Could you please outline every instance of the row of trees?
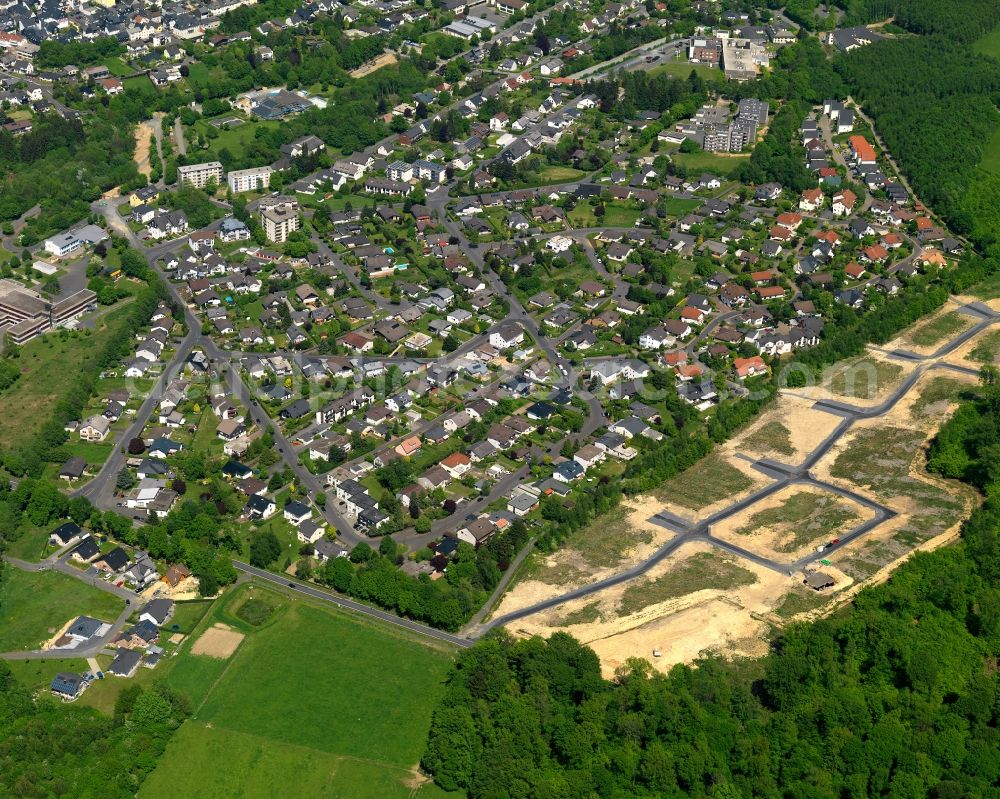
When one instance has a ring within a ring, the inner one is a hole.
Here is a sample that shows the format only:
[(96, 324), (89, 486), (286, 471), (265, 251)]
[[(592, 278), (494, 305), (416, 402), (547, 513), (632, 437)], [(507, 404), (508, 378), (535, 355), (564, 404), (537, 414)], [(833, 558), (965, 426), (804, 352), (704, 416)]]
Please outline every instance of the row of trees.
[(516, 553), (527, 543), (529, 535), (526, 525), (518, 519), (506, 530), (497, 534), (477, 550), (463, 541), (448, 566), (444, 579), (433, 581), (426, 575), (415, 578), (406, 574), (398, 568), (400, 556), (394, 541), (386, 536), (377, 552), (362, 542), (351, 553), (350, 558), (336, 558), (328, 561), (317, 576), (320, 581), (340, 592), (408, 617), (445, 630), (455, 631), (481, 606), (500, 579), (502, 573)]

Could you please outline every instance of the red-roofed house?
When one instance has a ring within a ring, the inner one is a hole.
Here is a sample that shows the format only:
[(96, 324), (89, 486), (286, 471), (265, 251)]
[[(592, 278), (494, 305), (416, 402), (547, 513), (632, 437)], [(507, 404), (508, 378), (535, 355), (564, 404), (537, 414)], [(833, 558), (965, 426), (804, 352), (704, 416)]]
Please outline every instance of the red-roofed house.
[(803, 219), (802, 215), (794, 212), (785, 212), (776, 216), (776, 221), (777, 225), (793, 231), (797, 229), (801, 223)]
[(440, 464), (453, 478), (459, 478), (467, 471), (471, 468), (471, 460), (468, 455), (460, 452), (454, 452), (441, 461)]
[(854, 135), (849, 138), (849, 144), (851, 151), (853, 160), (858, 164), (867, 164), (874, 165), (876, 162), (876, 155), (873, 147), (864, 136)]
[(852, 262), (844, 267), (844, 271), (847, 276), (853, 279), (860, 279), (866, 272), (863, 266), (855, 262)]
[(687, 363), (688, 357), (687, 352), (683, 350), (675, 350), (664, 354), (663, 359), (666, 365), (672, 367), (676, 367)]
[(768, 367), (760, 355), (747, 358), (735, 358), (733, 364), (737, 375), (739, 379), (743, 379), (766, 373)]
[(889, 255), (888, 251), (881, 245), (873, 245), (864, 249), (861, 254), (861, 258), (866, 261), (872, 263), (879, 263), (887, 259)]
[(757, 292), (760, 301), (765, 301), (784, 297), (785, 293), (785, 289), (780, 286), (772, 286), (768, 287), (763, 287), (758, 289)]
[(704, 319), (706, 314), (701, 309), (690, 306), (686, 306), (681, 312), (681, 319), (688, 322), (692, 322), (699, 325)]
[(677, 367), (676, 371), (679, 381), (686, 382), (698, 378), (704, 375), (705, 371), (705, 367), (699, 363), (682, 364)]
[(843, 216), (849, 214), (854, 207), (857, 201), (857, 197), (850, 189), (846, 189), (832, 196), (832, 212), (837, 216)]

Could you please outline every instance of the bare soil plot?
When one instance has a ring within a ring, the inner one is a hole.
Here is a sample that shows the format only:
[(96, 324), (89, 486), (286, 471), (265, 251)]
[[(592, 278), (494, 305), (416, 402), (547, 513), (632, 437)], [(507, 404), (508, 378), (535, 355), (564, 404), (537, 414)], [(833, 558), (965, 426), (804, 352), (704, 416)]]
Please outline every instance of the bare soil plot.
[(871, 510), (848, 499), (810, 485), (790, 485), (733, 517), (713, 525), (712, 535), (736, 544), (760, 555), (779, 561), (794, 561), (874, 516)]
[(151, 173), (150, 152), (152, 144), (154, 133), (152, 126), (147, 122), (142, 122), (135, 127), (135, 149), (133, 157), (139, 172), (149, 179)]
[(383, 67), (390, 66), (398, 62), (394, 53), (383, 53), (360, 67), (350, 72), (351, 77), (356, 79), (361, 78)]
[(886, 398), (890, 393), (903, 379), (906, 369), (899, 363), (887, 360), (879, 354), (871, 353), (866, 356), (845, 360), (828, 370), (823, 382), (822, 392), (813, 395), (815, 399), (821, 399), (824, 392), (837, 399), (846, 400), (860, 404), (870, 403), (874, 404)]
[(926, 377), (884, 418), (859, 423), (814, 470), (817, 476), (826, 476), (833, 482), (865, 490), (899, 514), (864, 537), (836, 553), (835, 564), (856, 581), (872, 579), (879, 573), (886, 573), (915, 549), (932, 548), (948, 541), (971, 510), (976, 495), (967, 486), (929, 476), (924, 469), (926, 444), (938, 426), (943, 414), (931, 415), (925, 412), (936, 403), (924, 404), (919, 427), (915, 427), (913, 408), (928, 385)]
[(787, 456), (795, 454), (795, 448), (792, 444), (790, 431), (783, 423), (777, 420), (771, 420), (759, 426), (744, 438), (743, 445), (747, 450), (764, 455), (778, 454)]
[[(644, 657), (662, 672), (679, 662), (690, 662), (709, 651), (738, 656), (759, 656), (766, 651), (771, 626), (760, 617), (770, 612), (776, 599), (783, 596), (794, 583), (794, 579), (737, 559), (705, 543), (692, 543), (655, 566), (645, 576), (518, 621), (510, 627), (515, 634), (547, 636), (564, 629), (594, 648), (602, 661), (602, 670), (608, 678), (631, 657)], [(653, 657), (654, 648), (661, 652), (661, 657)]]
[(827, 437), (831, 434), (840, 421), (838, 417), (813, 408), (814, 400), (802, 398), (786, 391), (781, 393), (772, 410), (763, 414), (760, 420), (742, 433), (721, 446), (721, 451), (733, 454), (758, 458), (768, 458), (790, 464), (799, 463)]
[(753, 572), (741, 565), (740, 560), (718, 550), (694, 553), (674, 567), (670, 572), (655, 578), (641, 578), (627, 584), (620, 600), (617, 610), (621, 615), (630, 615), (653, 605), (705, 589), (727, 590), (755, 583), (757, 579)]
[(964, 393), (972, 389), (974, 383), (968, 378), (948, 376), (939, 373), (932, 377), (921, 380), (911, 393), (915, 395), (909, 404), (911, 417), (915, 420), (922, 420), (931, 417), (942, 417), (948, 414)]
[(517, 580), (491, 616), (498, 617), (612, 575), (631, 565), (648, 558), (673, 535), (670, 531), (647, 521), (662, 509), (662, 503), (647, 495), (627, 499), (616, 509), (574, 533), (560, 549), (551, 554), (535, 553), (530, 556)]
[(982, 334), (976, 336), (963, 354), (964, 360), (979, 364), (997, 364), (1000, 360), (1000, 330), (995, 329), (986, 331)]
[(243, 634), (235, 631), (223, 623), (216, 623), (205, 631), (192, 646), (191, 655), (202, 655), (222, 659), (228, 659), (236, 650), (244, 638)]

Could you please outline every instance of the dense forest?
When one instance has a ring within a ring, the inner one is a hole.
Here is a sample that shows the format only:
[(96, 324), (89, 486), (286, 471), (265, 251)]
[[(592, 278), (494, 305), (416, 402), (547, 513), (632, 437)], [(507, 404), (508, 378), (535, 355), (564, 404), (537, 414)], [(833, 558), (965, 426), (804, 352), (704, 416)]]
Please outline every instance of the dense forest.
[[(867, 24), (892, 18), (898, 27), (920, 35), (943, 34), (956, 41), (971, 42), (1000, 23), (1000, 7), (992, 0), (923, 0), (837, 0), (827, 3), (822, 0), (789, 0), (783, 3), (771, 0), (771, 8), (782, 8), (787, 16), (808, 30), (829, 30), (833, 28)], [(830, 8), (833, 13), (823, 15), (816, 13), (822, 8)]]
[(128, 187), (146, 183), (137, 171), (132, 156), (134, 141), (130, 122), (110, 115), (88, 118), (86, 125), (77, 120), (65, 120), (53, 112), (35, 118), (32, 131), (16, 139), (7, 130), (0, 130), (0, 219), (15, 219), (37, 204), (41, 206), (40, 218), (30, 221), (26, 231), (26, 243), (31, 244), (50, 233), (75, 223), (89, 214), (89, 204), (100, 197), (102, 192), (116, 185)]
[(1000, 127), (1000, 117), (992, 100), (1000, 88), (1000, 62), (974, 55), (966, 46), (940, 38), (921, 38), (882, 42), (841, 57), (836, 64), (855, 96), (872, 116), (884, 140), (919, 195), (942, 213), (957, 232), (974, 234), (981, 243), (991, 242), (1000, 209), (978, 209), (971, 205), (978, 195), (977, 184), (997, 179), (976, 168), (993, 133)]
[(937, 456), (958, 446), (965, 449), (966, 475), (987, 489), (987, 501), (965, 524), (960, 545), (913, 557), (884, 585), (864, 590), (850, 609), (830, 619), (786, 628), (764, 660), (731, 663), (712, 658), (659, 676), (643, 660), (632, 661), (609, 682), (602, 679), (595, 654), (566, 634), (518, 641), (501, 632), (462, 654), (449, 680), (446, 695), (435, 712), (423, 764), (445, 789), (464, 788), (470, 797), (674, 797), (843, 799), (994, 796), (1000, 775), (1000, 680), (996, 666), (1000, 646), (1000, 504), (990, 490), (1000, 476), (1000, 388), (990, 373), (979, 398), (944, 431), (934, 449)]
[(124, 688), (117, 701), (113, 716), (109, 717), (92, 708), (64, 705), (48, 696), (35, 699), (14, 678), (7, 664), (0, 660), (0, 795), (28, 799), (71, 796), (75, 799), (124, 799), (134, 797), (146, 774), (154, 768), (172, 733), (191, 711), (187, 700), (159, 683), (150, 688), (133, 685)]
[(923, 36), (888, 40), (838, 56), (835, 63), (850, 92), (872, 116), (882, 137), (918, 194), (940, 212), (956, 232), (969, 235), (980, 247), (994, 244), (1000, 219), (1000, 178), (977, 167), (990, 140), (1000, 129), (1000, 115), (995, 108), (1000, 87), (1000, 63), (972, 52), (967, 43), (1000, 24), (1000, 5), (988, 0), (943, 1), (939, 2), (901, 2), (896, 22)]

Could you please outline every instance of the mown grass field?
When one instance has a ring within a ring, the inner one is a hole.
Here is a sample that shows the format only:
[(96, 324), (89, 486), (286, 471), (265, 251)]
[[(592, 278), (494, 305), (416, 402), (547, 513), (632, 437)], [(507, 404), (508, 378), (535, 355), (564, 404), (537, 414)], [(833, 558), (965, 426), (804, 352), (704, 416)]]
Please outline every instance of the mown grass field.
[(110, 622), (116, 619), (124, 606), (122, 601), (110, 594), (59, 572), (27, 572), (11, 567), (0, 587), (0, 651), (12, 651), (36, 648), (50, 637), (54, 631), (80, 615), (86, 615)]
[(244, 588), (206, 614), (192, 640), (211, 624), (221, 620), (247, 635), (229, 661), (183, 654), (169, 674), (168, 683), (191, 697), (194, 713), (175, 735), (161, 761), (139, 791), (141, 799), (184, 796), (200, 799), (231, 797), (268, 797), (290, 792), (295, 796), (388, 799), (410, 797), (425, 799), (446, 795), (415, 773), (433, 711), (451, 660), (449, 653), (425, 646), (382, 626), (362, 622), (305, 601), (291, 599), (255, 587), (252, 594), (275, 606), (274, 614), (255, 628), (240, 619), (238, 611), (248, 593)]
[(610, 202), (605, 205), (605, 215), (599, 219), (594, 212), (595, 208), (588, 203), (580, 203), (567, 214), (567, 218), (575, 228), (585, 228), (601, 226), (618, 227), (632, 227), (640, 217), (641, 210)]
[(703, 64), (697, 64), (681, 60), (669, 60), (649, 70), (650, 76), (666, 75), (677, 78), (686, 79), (693, 71), (705, 80), (723, 80), (725, 74), (718, 68)]
[(706, 172), (717, 175), (729, 176), (743, 165), (749, 159), (749, 154), (730, 154), (725, 156), (710, 152), (704, 152), (684, 153), (676, 151), (671, 154), (671, 158), (691, 172), (695, 173)]

